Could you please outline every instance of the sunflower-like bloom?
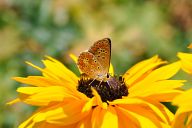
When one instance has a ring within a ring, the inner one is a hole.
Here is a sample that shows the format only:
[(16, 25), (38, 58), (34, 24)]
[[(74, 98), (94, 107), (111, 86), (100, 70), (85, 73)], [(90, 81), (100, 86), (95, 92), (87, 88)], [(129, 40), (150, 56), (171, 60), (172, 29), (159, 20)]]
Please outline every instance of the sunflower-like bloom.
[[(38, 106), (38, 109), (27, 120), (20, 124), (19, 128), (110, 128), (108, 127), (117, 128), (158, 128), (171, 127), (174, 116), (161, 102), (171, 102), (174, 97), (182, 93), (180, 88), (183, 84), (184, 80), (170, 80), (177, 73), (180, 68), (180, 64), (179, 62), (163, 65), (167, 62), (161, 60), (158, 56), (154, 56), (135, 65), (120, 77), (113, 77), (109, 83), (99, 81), (88, 83), (90, 79), (86, 77), (78, 77), (71, 71), (58, 61), (48, 56), (44, 61), (43, 59), (44, 69), (27, 62), (28, 64), (42, 72), (42, 76), (29, 76), (25, 78), (21, 77), (15, 77), (14, 80), (32, 86), (20, 87), (17, 90), (19, 97), (8, 104), (13, 104), (19, 102), (23, 102), (30, 105)], [(113, 70), (111, 67), (110, 71), (113, 75)]]
[[(178, 109), (175, 115), (175, 118), (173, 124), (173, 128), (191, 128), (192, 126), (192, 94), (192, 89), (189, 89), (182, 94), (174, 98), (173, 102), (172, 102), (173, 104), (178, 106)], [(178, 56), (180, 59), (181, 67), (186, 73), (191, 74), (192, 74), (192, 54), (190, 53), (186, 53), (180, 52), (179, 51)], [(187, 48), (191, 48), (192, 50), (192, 44)]]

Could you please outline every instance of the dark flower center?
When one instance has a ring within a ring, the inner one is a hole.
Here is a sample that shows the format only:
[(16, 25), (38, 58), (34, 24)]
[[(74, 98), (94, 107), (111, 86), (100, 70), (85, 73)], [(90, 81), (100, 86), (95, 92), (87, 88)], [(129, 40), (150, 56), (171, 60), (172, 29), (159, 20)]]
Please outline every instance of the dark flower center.
[(82, 74), (78, 83), (78, 87), (77, 90), (85, 94), (87, 97), (92, 98), (93, 96), (91, 88), (92, 87), (97, 91), (101, 98), (103, 102), (112, 101), (116, 99), (121, 99), (123, 95), (124, 96), (127, 96), (128, 94), (128, 89), (124, 82), (124, 79), (121, 77), (114, 77), (110, 76), (107, 80), (108, 81), (102, 81), (96, 80), (89, 78), (84, 74)]

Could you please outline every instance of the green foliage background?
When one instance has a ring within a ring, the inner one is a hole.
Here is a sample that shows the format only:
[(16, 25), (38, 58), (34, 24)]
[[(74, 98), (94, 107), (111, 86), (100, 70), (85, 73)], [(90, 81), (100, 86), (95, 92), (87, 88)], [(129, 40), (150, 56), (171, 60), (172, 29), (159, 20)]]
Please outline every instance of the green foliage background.
[[(112, 58), (111, 60), (114, 66), (116, 74), (122, 74), (130, 67), (137, 62), (157, 54), (162, 58), (171, 62), (177, 60), (176, 55), (178, 51), (183, 51), (188, 52), (187, 46), (192, 40), (192, 1), (188, 0), (168, 0), (164, 1), (160, 0), (97, 0), (93, 1), (79, 0), (1, 0), (0, 3), (0, 127), (5, 128), (11, 128), (16, 127), (30, 115), (34, 108), (28, 106), (23, 104), (17, 104), (13, 106), (6, 106), (6, 102), (7, 102), (17, 97), (16, 88), (20, 86), (24, 86), (10, 79), (12, 77), (17, 76), (40, 75), (40, 72), (37, 71), (28, 66), (23, 62), (27, 60), (39, 66), (42, 66), (41, 61), (44, 57), (44, 55), (49, 55), (61, 61), (71, 69), (78, 74), (78, 70), (74, 62), (68, 57), (69, 53), (72, 53), (78, 56), (79, 52), (86, 50), (95, 41), (107, 37), (111, 38), (112, 42)], [(181, 72), (179, 76), (175, 76), (180, 79), (187, 79), (190, 81), (191, 77)], [(190, 88), (190, 83), (187, 87), (185, 88)]]

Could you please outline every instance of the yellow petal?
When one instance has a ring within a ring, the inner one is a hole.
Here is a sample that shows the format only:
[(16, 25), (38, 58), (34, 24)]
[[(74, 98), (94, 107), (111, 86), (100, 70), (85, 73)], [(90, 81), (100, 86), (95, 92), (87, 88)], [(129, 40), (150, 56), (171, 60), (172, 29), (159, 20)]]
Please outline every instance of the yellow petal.
[(20, 93), (20, 100), (28, 104), (39, 106), (44, 106), (48, 105), (53, 102), (60, 102), (64, 100), (65, 99), (72, 99), (77, 100), (80, 98), (76, 97), (75, 96), (75, 91), (73, 95), (72, 92), (68, 91), (64, 88), (60, 86), (52, 86), (48, 87), (21, 87), (16, 90)]
[(82, 112), (84, 112), (89, 111), (94, 105), (95, 107), (95, 102), (94, 98), (91, 98), (90, 100), (86, 102), (82, 110)]
[[(161, 127), (160, 122), (157, 121), (159, 120), (157, 120), (150, 114), (149, 114), (150, 113), (146, 111), (142, 112), (141, 110), (137, 110), (141, 112), (139, 114), (134, 112), (133, 110), (128, 110), (124, 108), (120, 107), (117, 107), (118, 110), (122, 112), (120, 113), (125, 113), (123, 114), (129, 117), (127, 118), (129, 118), (134, 122), (135, 122), (136, 125), (140, 128), (148, 128), (150, 125), (150, 128), (156, 128)], [(148, 115), (147, 117), (146, 114), (148, 114)], [(135, 109), (137, 109), (136, 107)], [(148, 113), (145, 113), (146, 112)]]
[(62, 86), (62, 87), (67, 89), (73, 92), (77, 91), (76, 90), (76, 88), (74, 88), (73, 82), (61, 81), (57, 79), (55, 79), (39, 76), (28, 76), (27, 78), (21, 77), (17, 77), (11, 78), (19, 82), (30, 85), (42, 87), (53, 86)]
[(188, 53), (178, 52), (177, 55), (181, 60), (186, 60), (192, 62), (192, 54), (190, 53)]
[(106, 102), (102, 102), (101, 98), (97, 91), (93, 88), (90, 89), (92, 89), (92, 93), (94, 96), (94, 100), (95, 98), (96, 105), (98, 105), (104, 109), (107, 109), (108, 106)]
[[(40, 108), (42, 109), (38, 109), (36, 113), (35, 113), (28, 119), (21, 124), (20, 123), (19, 128), (37, 128), (35, 127), (40, 128), (75, 128), (73, 127), (77, 125), (76, 124), (66, 125), (66, 126), (54, 124), (49, 123), (45, 121), (45, 118), (46, 117), (38, 117), (39, 119), (38, 121), (37, 118), (36, 118), (41, 111), (42, 111), (46, 108)], [(44, 120), (44, 121), (41, 122), (41, 120)]]
[[(141, 82), (141, 83), (134, 86), (129, 89), (129, 96), (131, 97), (138, 96), (142, 97), (153, 96), (157, 95), (157, 96), (165, 93), (165, 91), (168, 95), (169, 91), (171, 93), (184, 85), (183, 82), (186, 82), (183, 80), (161, 80), (163, 81), (159, 80), (161, 81), (156, 81), (152, 83), (150, 83), (150, 82), (146, 85)], [(166, 97), (166, 95), (163, 96)]]
[(173, 104), (178, 106), (178, 108), (176, 112), (175, 117), (173, 124), (173, 128), (177, 128), (184, 127), (188, 128), (192, 127), (192, 103), (191, 101), (192, 97), (191, 93), (192, 95), (192, 89), (188, 90), (183, 93), (175, 98), (174, 99), (172, 103), (173, 103)]
[(15, 99), (7, 103), (7, 105), (10, 105), (20, 102), (20, 99), (18, 98)]
[(78, 124), (74, 127), (77, 128), (91, 128), (92, 124), (91, 125), (91, 120), (92, 112), (90, 112), (89, 115), (88, 115), (84, 118), (78, 122)]
[[(192, 89), (190, 89), (186, 91), (182, 94), (178, 96), (174, 99), (172, 103), (175, 105), (180, 106), (189, 106), (187, 105), (192, 106), (192, 102), (190, 102), (192, 98)], [(192, 111), (192, 108), (191, 109)]]
[(135, 65), (125, 73), (123, 77), (124, 77), (125, 81), (129, 87), (130, 87), (139, 81), (145, 78), (152, 70), (160, 65), (165, 64), (163, 63), (167, 63), (165, 61), (161, 61), (158, 57), (159, 56), (155, 56), (147, 60), (142, 61)]
[(110, 62), (109, 73), (111, 76), (114, 76), (114, 69), (112, 64)]
[(45, 122), (39, 122), (41, 123), (36, 123), (34, 127), (37, 128), (73, 128), (77, 125), (75, 124), (65, 126), (55, 125), (57, 124), (52, 124)]
[(180, 63), (181, 61), (181, 66), (184, 71), (190, 74), (192, 74), (192, 54), (179, 52), (177, 55), (180, 59), (181, 60)]
[(105, 128), (109, 127), (118, 128), (118, 119), (117, 114), (114, 108), (115, 107), (109, 106), (107, 110), (105, 109), (103, 109), (104, 113), (105, 111), (102, 123), (101, 128)]
[(46, 76), (54, 79), (59, 80), (59, 78), (49, 72), (48, 71), (41, 68), (27, 61), (26, 60), (26, 64), (30, 65), (31, 67), (35, 68), (40, 71), (44, 74), (46, 74)]
[(21, 83), (30, 85), (43, 87), (50, 86), (60, 86), (58, 85), (62, 86), (66, 85), (67, 86), (66, 84), (68, 84), (68, 83), (64, 83), (60, 81), (53, 79), (48, 78), (40, 76), (29, 76), (25, 78), (23, 77), (15, 77), (11, 78)]
[(77, 83), (78, 79), (78, 77), (71, 71), (60, 62), (55, 59), (48, 56), (46, 58), (48, 59), (44, 60), (43, 61), (43, 62), (46, 68), (44, 69), (50, 72), (52, 74), (53, 74), (59, 78), (63, 80), (69, 81), (73, 81), (75, 85)]
[(179, 70), (180, 68), (180, 63), (176, 62), (171, 64), (170, 64), (159, 68), (150, 73), (145, 79), (144, 81), (148, 83), (151, 83), (156, 81), (168, 79), (175, 75)]
[(138, 124), (134, 122), (128, 117), (130, 116), (120, 111), (115, 107), (118, 117), (118, 128), (137, 128), (139, 127), (135, 124)]
[(189, 128), (191, 127), (186, 127), (185, 124), (186, 119), (188, 114), (184, 113), (183, 113), (179, 115), (176, 115), (175, 119), (172, 125), (172, 128)]
[(59, 125), (64, 125), (64, 126), (76, 123), (81, 120), (88, 115), (91, 110), (84, 112), (82, 112), (82, 109), (85, 103), (84, 103), (81, 101), (73, 101), (66, 103), (62, 104), (58, 104), (58, 105), (52, 107), (48, 107), (48, 108), (43, 110), (36, 115), (37, 116), (33, 118), (33, 121), (38, 122), (45, 120), (49, 123)]
[(168, 124), (173, 120), (173, 114), (171, 114), (171, 112), (166, 109), (166, 107), (157, 102), (151, 101), (152, 100), (145, 101), (141, 99), (135, 98), (126, 98), (124, 99), (120, 99), (114, 100), (114, 101), (109, 103), (109, 104), (114, 105), (134, 105), (142, 107), (151, 112), (159, 118), (161, 119), (158, 119), (165, 123)]
[(77, 64), (77, 60), (78, 60), (77, 56), (76, 56), (73, 54), (69, 54), (69, 55), (73, 61)]
[(151, 95), (145, 98), (149, 98), (157, 100), (155, 101), (164, 102), (170, 102), (177, 96), (183, 93), (183, 91), (179, 90), (174, 90), (170, 91), (165, 91), (158, 94)]
[[(175, 117), (173, 124), (173, 128), (178, 128), (182, 127), (183, 128), (185, 126), (187, 128), (188, 128), (188, 127), (184, 125), (189, 125), (186, 123), (191, 122), (192, 122), (190, 118), (189, 120), (189, 116), (191, 116), (192, 114), (192, 108), (191, 110), (192, 106), (190, 105), (186, 105), (182, 106), (179, 106), (179, 107), (176, 112)], [(189, 102), (191, 102), (190, 100)]]
[[(178, 72), (180, 68), (180, 66), (178, 62), (175, 62), (175, 63), (164, 66), (153, 71), (147, 76), (144, 79), (137, 83), (133, 86), (129, 88), (129, 95), (130, 97), (139, 96), (144, 97), (145, 95), (149, 95), (153, 93), (153, 94), (160, 93), (164, 91), (167, 91), (168, 88), (171, 94), (171, 91), (174, 91), (174, 88), (178, 88), (178, 87), (182, 86), (184, 81), (169, 81), (165, 80), (170, 78)], [(170, 83), (174, 83), (173, 86), (170, 86), (169, 82)], [(159, 92), (158, 89), (161, 89)]]
[(66, 68), (63, 64), (56, 60), (48, 56), (46, 58), (48, 59), (44, 60), (43, 61), (43, 62), (45, 66), (45, 68), (44, 69), (40, 68), (37, 66), (36, 66), (29, 62), (26, 62), (26, 63), (35, 68), (41, 71), (45, 77), (47, 77), (51, 79), (53, 79), (64, 82), (70, 83), (72, 84), (68, 84), (72, 87), (70, 88), (76, 88), (78, 82), (78, 78), (73, 72)]
[(191, 112), (188, 117), (186, 124), (188, 127), (192, 126), (192, 112)]
[(34, 122), (32, 121), (35, 116), (35, 114), (32, 115), (32, 116), (22, 123), (20, 124), (18, 128), (33, 128), (36, 122)]
[(112, 127), (114, 128), (118, 128), (118, 119), (117, 114), (115, 110), (112, 106), (110, 106), (106, 109), (102, 109), (102, 108), (98, 106), (99, 107), (94, 108), (92, 116), (92, 128), (108, 128)]

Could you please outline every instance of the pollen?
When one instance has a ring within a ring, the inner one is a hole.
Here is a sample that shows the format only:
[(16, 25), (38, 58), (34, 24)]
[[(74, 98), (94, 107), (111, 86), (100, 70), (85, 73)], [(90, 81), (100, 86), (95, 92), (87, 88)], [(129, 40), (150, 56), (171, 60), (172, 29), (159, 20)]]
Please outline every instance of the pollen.
[(80, 92), (84, 93), (87, 97), (92, 98), (93, 96), (91, 88), (93, 88), (97, 91), (101, 98), (103, 102), (112, 101), (116, 99), (121, 99), (123, 95), (124, 96), (127, 96), (128, 94), (128, 89), (124, 82), (124, 79), (120, 76), (121, 77), (114, 76), (116, 77), (111, 76), (105, 81), (101, 81), (94, 79), (96, 80), (87, 77), (85, 74), (82, 74), (79, 81), (78, 80), (78, 85), (77, 90)]

